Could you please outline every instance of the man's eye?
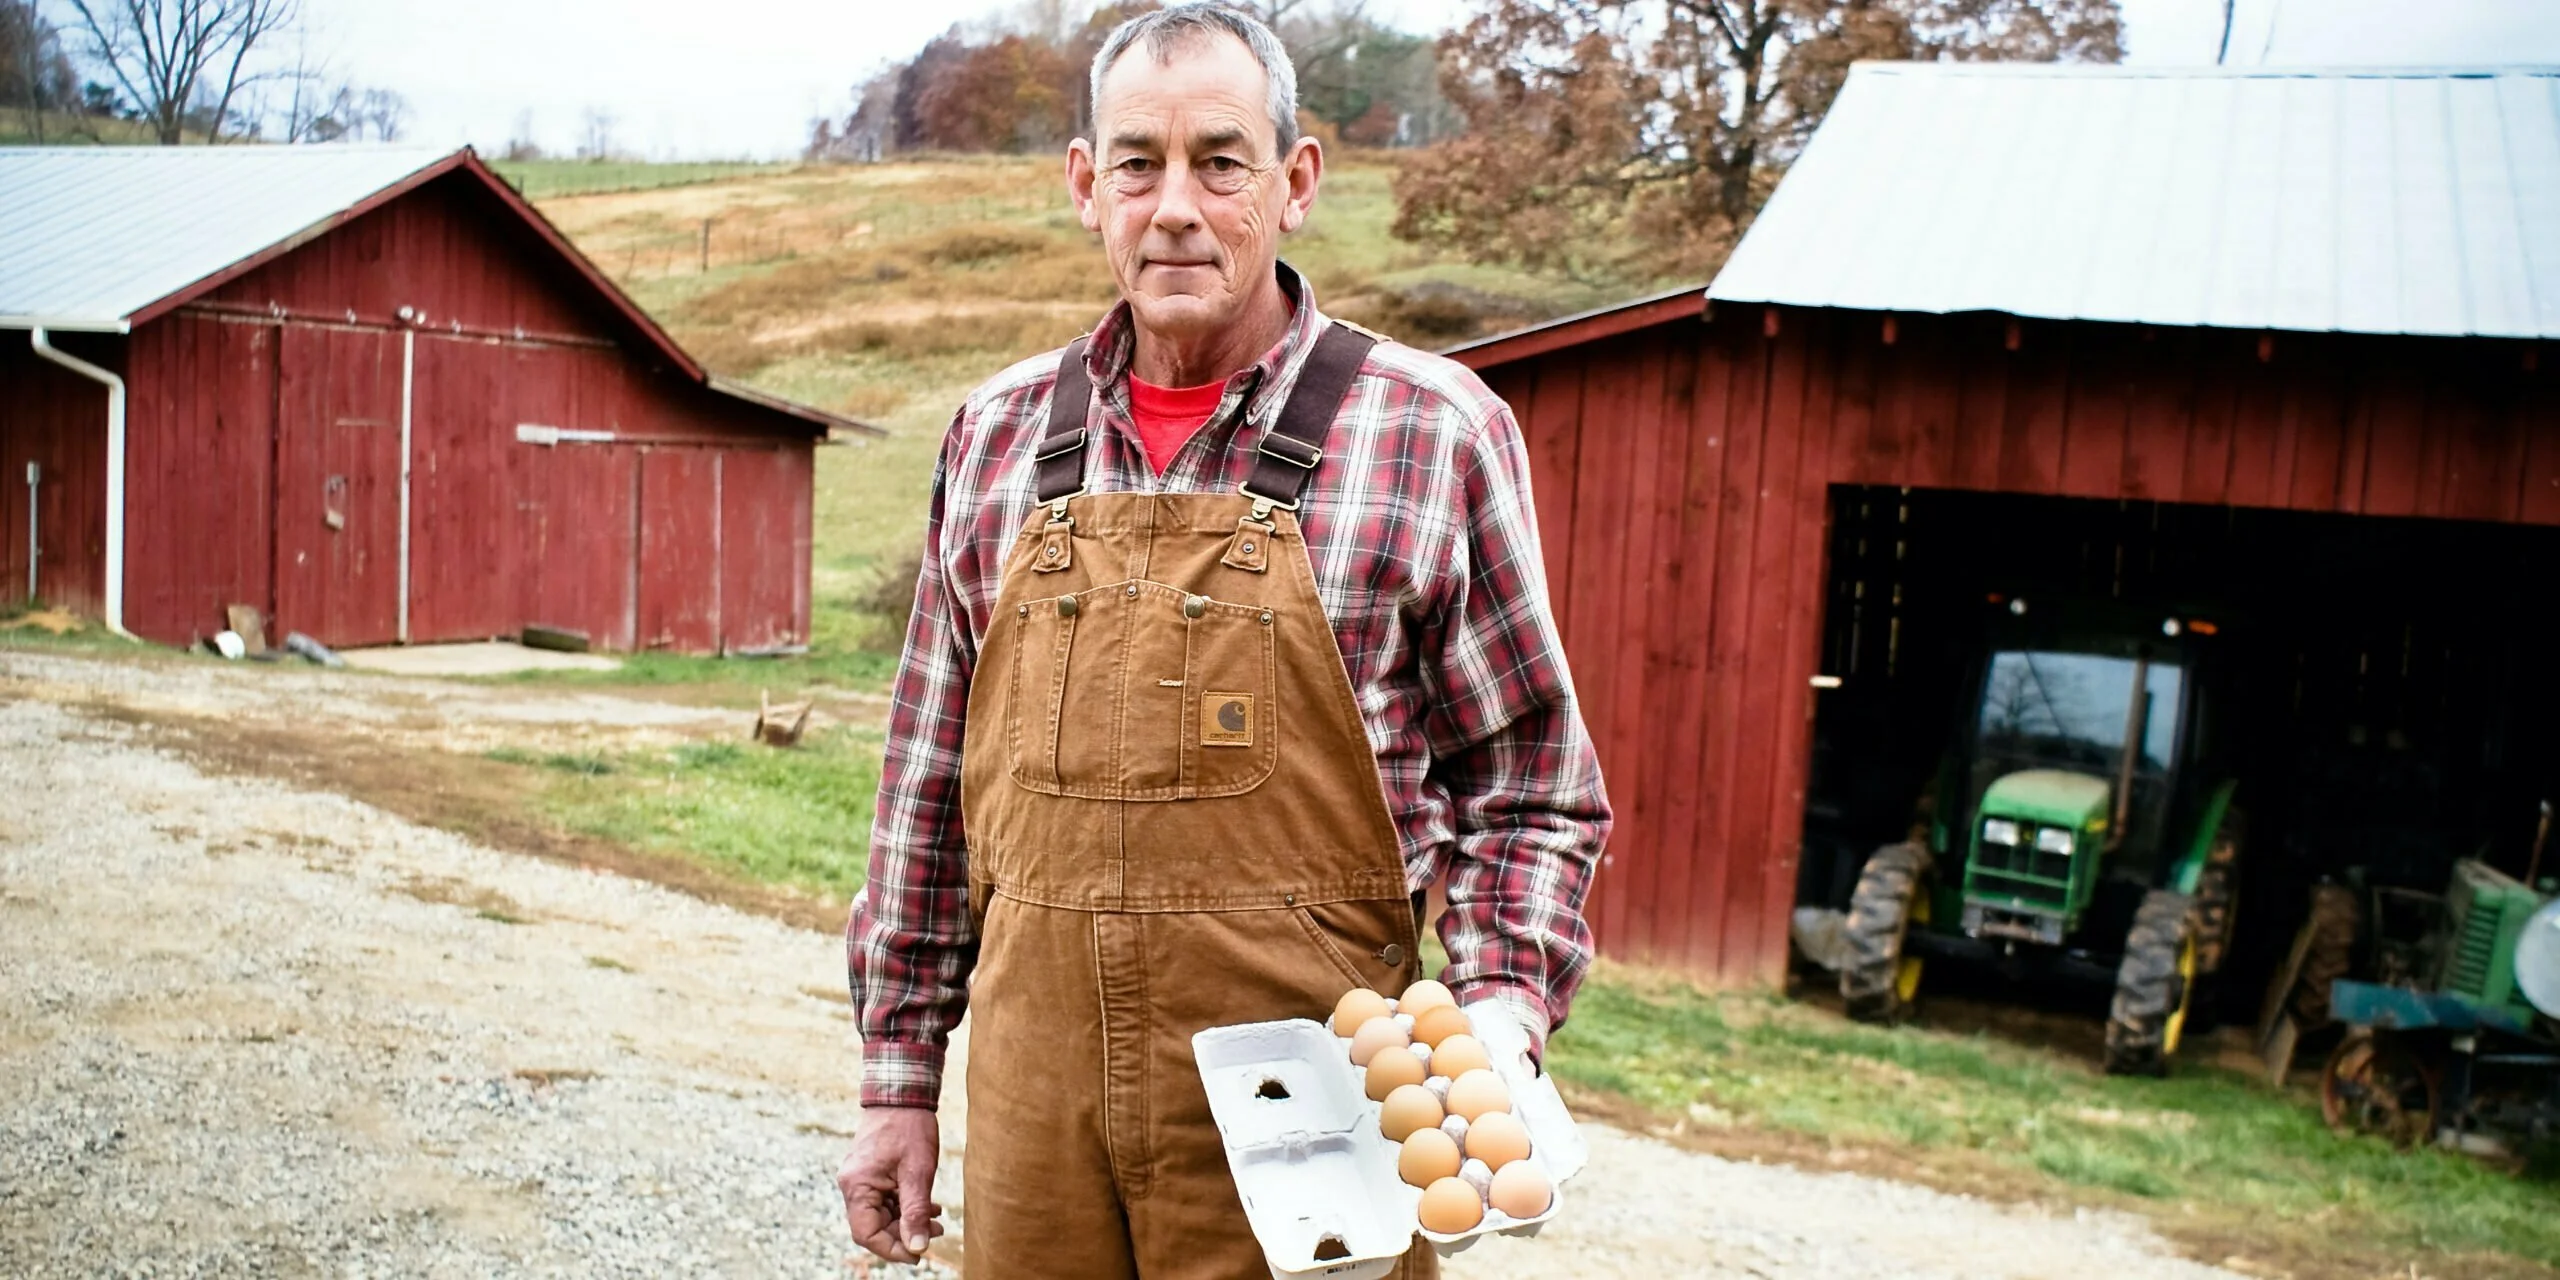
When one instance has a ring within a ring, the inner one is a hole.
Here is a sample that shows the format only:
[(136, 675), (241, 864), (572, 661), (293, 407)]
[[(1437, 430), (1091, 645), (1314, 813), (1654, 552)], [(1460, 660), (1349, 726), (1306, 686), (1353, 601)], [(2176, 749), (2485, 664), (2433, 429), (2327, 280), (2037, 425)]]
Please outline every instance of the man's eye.
[(1245, 166), (1241, 161), (1229, 156), (1214, 156), (1207, 161), (1206, 167), (1213, 172), (1227, 174), (1242, 170)]
[(1152, 172), (1154, 167), (1154, 161), (1141, 157), (1132, 157), (1121, 160), (1116, 167), (1123, 173), (1140, 174)]

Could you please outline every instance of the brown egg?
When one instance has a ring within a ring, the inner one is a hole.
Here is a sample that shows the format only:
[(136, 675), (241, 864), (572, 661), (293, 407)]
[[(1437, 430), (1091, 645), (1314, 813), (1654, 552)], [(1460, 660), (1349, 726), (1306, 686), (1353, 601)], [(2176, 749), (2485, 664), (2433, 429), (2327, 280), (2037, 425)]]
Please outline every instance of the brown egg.
[(1491, 1066), (1489, 1055), (1478, 1040), (1470, 1034), (1454, 1034), (1433, 1045), (1433, 1055), (1429, 1066), (1431, 1075), (1452, 1080), (1474, 1070), (1489, 1070)]
[(1389, 1140), (1401, 1143), (1416, 1131), (1437, 1129), (1445, 1115), (1437, 1099), (1421, 1084), (1408, 1084), (1394, 1088), (1381, 1103), (1381, 1130)]
[(1454, 1176), (1437, 1180), (1425, 1189), (1418, 1210), (1418, 1219), (1424, 1229), (1441, 1234), (1455, 1234), (1471, 1230), (1482, 1222), (1483, 1205), (1474, 1188)]
[(1534, 1161), (1518, 1160), (1503, 1166), (1494, 1173), (1488, 1197), (1491, 1206), (1514, 1219), (1529, 1219), (1545, 1212), (1553, 1200), (1553, 1184), (1544, 1171)]
[(1506, 1166), (1529, 1155), (1531, 1143), (1527, 1131), (1518, 1119), (1505, 1112), (1490, 1112), (1470, 1122), (1465, 1145), (1465, 1155), (1481, 1160), (1494, 1171), (1497, 1178)]
[(1372, 1019), (1388, 1016), (1391, 1012), (1385, 997), (1369, 988), (1354, 988), (1343, 995), (1335, 1006), (1330, 1025), (1336, 1035), (1349, 1036)]
[(1398, 1170), (1403, 1182), (1424, 1189), (1442, 1179), (1455, 1177), (1461, 1167), (1462, 1159), (1458, 1144), (1437, 1129), (1424, 1129), (1413, 1134), (1404, 1141), (1399, 1151)]
[(1419, 1058), (1402, 1048), (1392, 1048), (1377, 1053), (1368, 1064), (1365, 1077), (1365, 1093), (1372, 1100), (1381, 1102), (1398, 1087), (1406, 1085), (1421, 1085), (1427, 1077), (1425, 1067)]
[(1451, 1084), (1446, 1109), (1449, 1113), (1462, 1116), (1472, 1123), (1485, 1114), (1509, 1111), (1510, 1103), (1507, 1087), (1491, 1069), (1479, 1069), (1457, 1076)]
[(1435, 1047), (1452, 1036), (1472, 1033), (1472, 1025), (1465, 1013), (1450, 1004), (1433, 1007), (1417, 1015), (1412, 1033), (1414, 1040)]
[(1419, 1018), (1422, 1013), (1434, 1007), (1454, 1006), (1455, 1000), (1448, 988), (1437, 980), (1423, 979), (1409, 985), (1397, 999), (1397, 1012)]
[(1382, 1050), (1391, 1049), (1402, 1051), (1409, 1042), (1408, 1032), (1391, 1016), (1381, 1015), (1361, 1023), (1351, 1037), (1350, 1058), (1355, 1065), (1366, 1067)]

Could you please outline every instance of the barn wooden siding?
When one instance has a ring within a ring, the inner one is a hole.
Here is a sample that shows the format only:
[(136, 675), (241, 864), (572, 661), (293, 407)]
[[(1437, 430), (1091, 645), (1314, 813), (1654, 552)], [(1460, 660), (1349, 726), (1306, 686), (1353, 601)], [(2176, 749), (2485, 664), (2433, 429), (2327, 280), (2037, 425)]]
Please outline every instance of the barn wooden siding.
[(1555, 606), (1619, 819), (1588, 910), (1605, 952), (1741, 986), (1782, 981), (1804, 803), (1833, 485), (1880, 485), (2560, 525), (2560, 395), (2534, 344), (2515, 341), (2288, 334), (1719, 305), (1703, 320), (1695, 302), (1663, 301), (1459, 352), (1519, 414), (1528, 446)]
[[(40, 541), (38, 587), (44, 599), (93, 616), (103, 608), (103, 583), (106, 389), (34, 355), (25, 332), (0, 330), (0, 409), (0, 603), (15, 604), (26, 599), (28, 580), (29, 501), (28, 463), (39, 465), (39, 482), (34, 494)], [(83, 334), (56, 334), (55, 347), (113, 370), (121, 365), (120, 343)]]
[[(468, 173), (454, 172), (397, 198), (135, 329), (131, 342), (127, 621), (141, 635), (182, 642), (220, 627), (225, 603), (260, 603), (276, 622), (344, 646), (390, 642), (398, 632), (399, 428), (405, 361), (412, 400), (409, 639), (420, 642), (508, 635), (531, 623), (580, 629), (605, 647), (706, 652), (807, 642), (814, 427), (795, 434), (752, 423), (774, 416), (711, 392), (658, 363), (658, 353)], [(612, 442), (523, 443), (519, 424), (613, 434)]]

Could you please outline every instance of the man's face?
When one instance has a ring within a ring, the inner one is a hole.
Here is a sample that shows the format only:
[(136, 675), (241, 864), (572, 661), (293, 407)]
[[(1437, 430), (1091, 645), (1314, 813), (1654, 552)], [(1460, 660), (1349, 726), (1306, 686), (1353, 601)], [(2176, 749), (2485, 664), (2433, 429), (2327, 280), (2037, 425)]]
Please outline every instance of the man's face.
[(1279, 236), (1301, 225), (1314, 199), (1322, 159), (1313, 140), (1301, 139), (1280, 156), (1266, 104), (1267, 78), (1242, 41), (1219, 35), (1199, 37), (1162, 65), (1143, 44), (1126, 51), (1106, 74), (1096, 112), (1094, 140), (1075, 142), (1069, 154), (1069, 183), (1085, 227), (1101, 234), (1112, 271), (1142, 330), (1179, 342), (1202, 340), (1238, 321), (1256, 290), (1272, 280)]

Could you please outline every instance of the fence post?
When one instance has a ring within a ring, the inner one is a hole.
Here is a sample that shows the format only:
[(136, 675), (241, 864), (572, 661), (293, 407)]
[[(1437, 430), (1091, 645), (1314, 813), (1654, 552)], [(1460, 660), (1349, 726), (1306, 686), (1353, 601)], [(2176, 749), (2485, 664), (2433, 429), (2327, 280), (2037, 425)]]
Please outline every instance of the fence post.
[(711, 232), (713, 219), (707, 217), (703, 221), (701, 230), (700, 251), (700, 272), (707, 274), (709, 267)]

